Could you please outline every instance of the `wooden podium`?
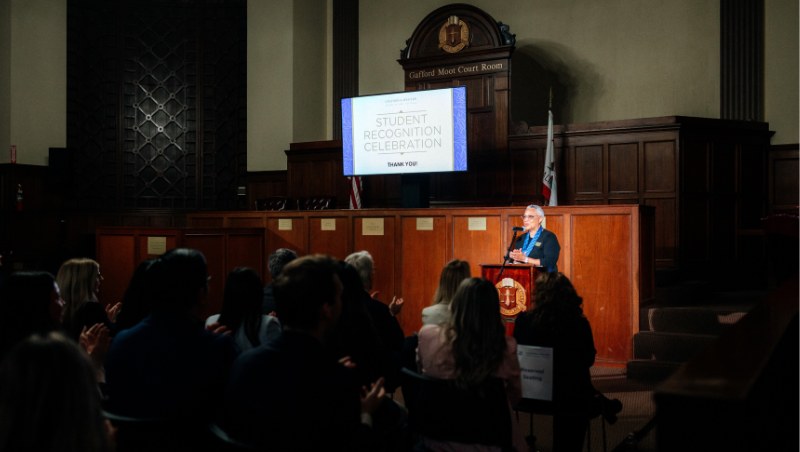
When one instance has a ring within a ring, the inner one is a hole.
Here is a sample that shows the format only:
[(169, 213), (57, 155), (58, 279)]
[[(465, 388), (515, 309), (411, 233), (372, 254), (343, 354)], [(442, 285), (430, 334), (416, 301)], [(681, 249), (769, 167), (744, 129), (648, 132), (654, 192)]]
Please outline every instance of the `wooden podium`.
[(531, 264), (508, 264), (504, 266), (499, 264), (480, 264), (482, 277), (492, 282), (497, 289), (500, 301), (500, 309), (501, 315), (506, 325), (506, 331), (509, 336), (513, 333), (514, 319), (521, 313), (528, 309), (532, 305), (537, 269)]

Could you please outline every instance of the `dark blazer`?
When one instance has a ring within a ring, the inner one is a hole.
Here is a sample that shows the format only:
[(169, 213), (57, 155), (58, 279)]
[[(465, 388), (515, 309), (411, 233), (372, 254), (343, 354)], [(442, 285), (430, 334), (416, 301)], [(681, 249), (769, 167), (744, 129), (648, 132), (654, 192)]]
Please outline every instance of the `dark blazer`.
[[(548, 272), (558, 272), (557, 263), (560, 253), (560, 246), (556, 235), (549, 230), (543, 229), (541, 234), (528, 256), (535, 259), (541, 259), (542, 263), (542, 267), (546, 268)], [(524, 234), (517, 239), (514, 245), (514, 249), (522, 249), (527, 234)]]
[(340, 365), (318, 339), (301, 332), (285, 330), (277, 338), (239, 356), (234, 364), (225, 398), (223, 428), (235, 439), (269, 450), (315, 451), (322, 450), (350, 450), (357, 432), (361, 428), (359, 389), (349, 370)]

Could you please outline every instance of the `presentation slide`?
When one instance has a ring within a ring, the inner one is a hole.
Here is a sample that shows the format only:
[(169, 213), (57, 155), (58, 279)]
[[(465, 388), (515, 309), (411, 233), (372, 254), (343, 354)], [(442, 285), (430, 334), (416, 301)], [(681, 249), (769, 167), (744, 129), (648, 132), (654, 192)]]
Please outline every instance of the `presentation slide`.
[(466, 87), (407, 92), (342, 99), (343, 159), (344, 175), (357, 175), (419, 173), (465, 171), (467, 166), (466, 149)]

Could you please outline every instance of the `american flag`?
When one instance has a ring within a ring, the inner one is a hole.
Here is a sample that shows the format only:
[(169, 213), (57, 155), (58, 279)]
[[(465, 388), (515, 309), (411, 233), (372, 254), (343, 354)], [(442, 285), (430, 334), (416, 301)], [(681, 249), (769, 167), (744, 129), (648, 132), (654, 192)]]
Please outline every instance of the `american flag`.
[(350, 209), (358, 209), (362, 208), (361, 193), (362, 195), (362, 180), (360, 176), (349, 176), (350, 182), (349, 198), (350, 200), (349, 205)]

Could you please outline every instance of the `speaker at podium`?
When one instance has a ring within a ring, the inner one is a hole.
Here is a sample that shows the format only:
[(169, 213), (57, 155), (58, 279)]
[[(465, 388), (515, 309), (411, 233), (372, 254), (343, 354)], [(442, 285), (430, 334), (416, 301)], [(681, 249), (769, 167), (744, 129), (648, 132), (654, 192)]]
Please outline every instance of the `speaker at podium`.
[(538, 272), (537, 268), (530, 264), (480, 264), (482, 277), (492, 282), (497, 289), (500, 302), (499, 308), (506, 327), (506, 335), (512, 335), (515, 320), (518, 315), (526, 310), (532, 305), (536, 276)]

